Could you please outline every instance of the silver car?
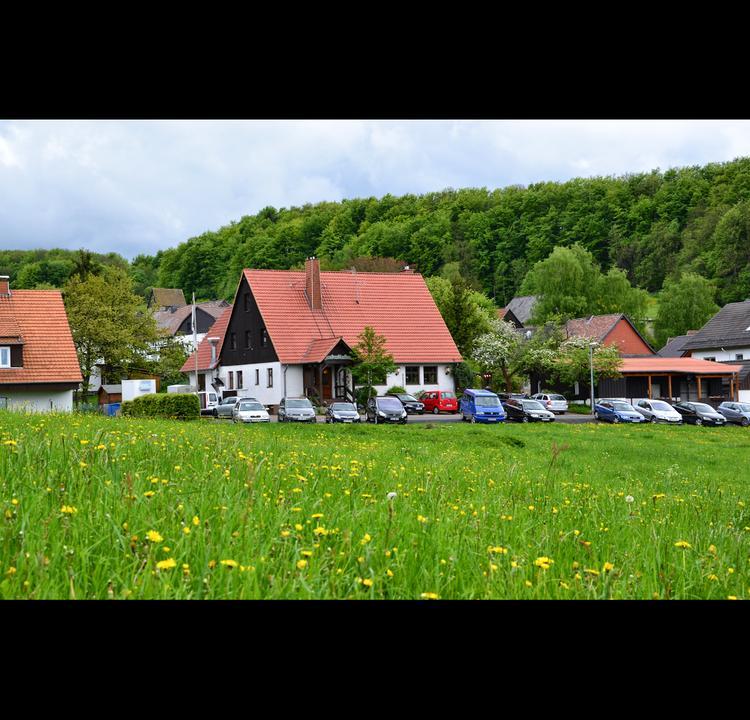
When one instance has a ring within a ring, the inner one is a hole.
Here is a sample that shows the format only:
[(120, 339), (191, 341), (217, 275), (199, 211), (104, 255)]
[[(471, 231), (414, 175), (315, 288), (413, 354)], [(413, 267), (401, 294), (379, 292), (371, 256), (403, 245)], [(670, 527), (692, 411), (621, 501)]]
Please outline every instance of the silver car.
[(556, 414), (563, 414), (568, 411), (568, 403), (563, 395), (551, 393), (537, 393), (530, 398), (538, 401), (543, 405), (546, 410)]
[(316, 412), (310, 400), (304, 396), (300, 398), (282, 398), (278, 411), (278, 422), (316, 422)]
[(256, 400), (252, 399), (241, 398), (235, 407), (232, 416), (233, 422), (247, 422), (251, 423), (262, 422), (270, 422), (270, 418), (266, 409), (261, 403)]
[(653, 423), (682, 424), (682, 416), (670, 405), (664, 401), (645, 398), (634, 399), (632, 404), (634, 408), (648, 420)]
[(718, 406), (717, 411), (723, 415), (729, 422), (737, 423), (744, 427), (750, 426), (750, 403), (738, 402), (723, 402)]
[(213, 409), (213, 416), (216, 418), (231, 418), (235, 406), (240, 399), (236, 397), (228, 397), (222, 399)]

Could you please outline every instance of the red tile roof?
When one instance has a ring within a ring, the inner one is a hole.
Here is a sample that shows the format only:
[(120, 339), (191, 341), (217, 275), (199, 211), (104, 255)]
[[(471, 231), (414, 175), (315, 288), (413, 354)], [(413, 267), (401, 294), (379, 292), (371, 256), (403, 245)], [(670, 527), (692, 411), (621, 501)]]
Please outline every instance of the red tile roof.
[(631, 358), (623, 358), (620, 370), (623, 374), (645, 373), (673, 373), (707, 375), (732, 374), (741, 370), (742, 366), (697, 359), (680, 357), (674, 358), (667, 358), (655, 357)]
[[(209, 337), (220, 337), (216, 350), (216, 357), (219, 357), (231, 315), (233, 305), (229, 305), (212, 326), (198, 346), (198, 370), (205, 370), (213, 369), (211, 362), (211, 344), (207, 342)], [(183, 366), (180, 371), (184, 373), (195, 371), (195, 354), (193, 351)]]
[(33, 383), (77, 383), (83, 380), (65, 309), (60, 291), (46, 290), (12, 290), (11, 297), (0, 297), (0, 327), (2, 333), (12, 333), (11, 337), (21, 336), (23, 341), (23, 368), (0, 368), (0, 384)]
[(321, 272), (322, 310), (310, 310), (305, 294), (305, 271), (252, 270), (246, 269), (243, 274), (250, 286), (280, 362), (287, 364), (310, 362), (311, 342), (341, 338), (351, 347), (358, 343), (357, 337), (367, 324), (386, 337), (386, 346), (396, 362), (460, 362), (462, 358), (421, 275), (414, 273), (377, 273)]
[(569, 337), (585, 337), (594, 339), (601, 342), (606, 337), (623, 315), (621, 314), (609, 314), (605, 315), (591, 316), (587, 318), (579, 318), (568, 320), (565, 327)]

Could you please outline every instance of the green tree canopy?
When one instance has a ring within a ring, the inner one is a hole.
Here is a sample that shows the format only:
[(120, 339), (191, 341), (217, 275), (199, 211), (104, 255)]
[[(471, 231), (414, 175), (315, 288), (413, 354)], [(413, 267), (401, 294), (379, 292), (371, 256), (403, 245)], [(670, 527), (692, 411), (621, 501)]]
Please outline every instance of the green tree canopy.
[(366, 326), (358, 336), (358, 342), (352, 349), (356, 364), (352, 366), (352, 374), (355, 380), (359, 384), (365, 383), (369, 386), (375, 384), (382, 384), (386, 382), (387, 374), (395, 372), (398, 368), (394, 361), (393, 357), (387, 350), (385, 337), (379, 334), (370, 326)]
[(693, 273), (686, 273), (677, 280), (667, 281), (659, 297), (659, 309), (655, 324), (655, 337), (658, 347), (662, 347), (670, 338), (686, 334), (688, 330), (699, 330), (719, 309), (714, 300), (716, 293), (715, 285), (700, 275)]

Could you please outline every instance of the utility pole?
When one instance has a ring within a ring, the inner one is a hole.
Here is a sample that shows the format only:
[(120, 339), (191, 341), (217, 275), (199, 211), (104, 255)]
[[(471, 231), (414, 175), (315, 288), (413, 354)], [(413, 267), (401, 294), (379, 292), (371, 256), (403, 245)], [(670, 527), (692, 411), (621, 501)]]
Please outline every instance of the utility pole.
[(591, 414), (594, 415), (594, 392), (593, 359), (593, 351), (594, 343), (589, 343), (590, 355), (590, 387), (591, 409)]

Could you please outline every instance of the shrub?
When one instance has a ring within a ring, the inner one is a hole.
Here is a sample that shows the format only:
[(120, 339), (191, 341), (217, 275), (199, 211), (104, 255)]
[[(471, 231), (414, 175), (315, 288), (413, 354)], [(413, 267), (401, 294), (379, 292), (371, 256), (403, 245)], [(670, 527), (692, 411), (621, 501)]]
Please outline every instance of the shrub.
[(195, 394), (149, 394), (138, 397), (131, 401), (124, 401), (121, 406), (121, 415), (133, 417), (156, 417), (178, 419), (194, 419), (200, 417), (200, 400)]
[(368, 399), (377, 395), (377, 390), (372, 386), (364, 386), (357, 389), (355, 393), (356, 401), (358, 405), (366, 406)]
[(400, 386), (396, 386), (394, 385), (387, 389), (386, 393), (401, 394), (406, 394), (407, 391), (402, 387)]

